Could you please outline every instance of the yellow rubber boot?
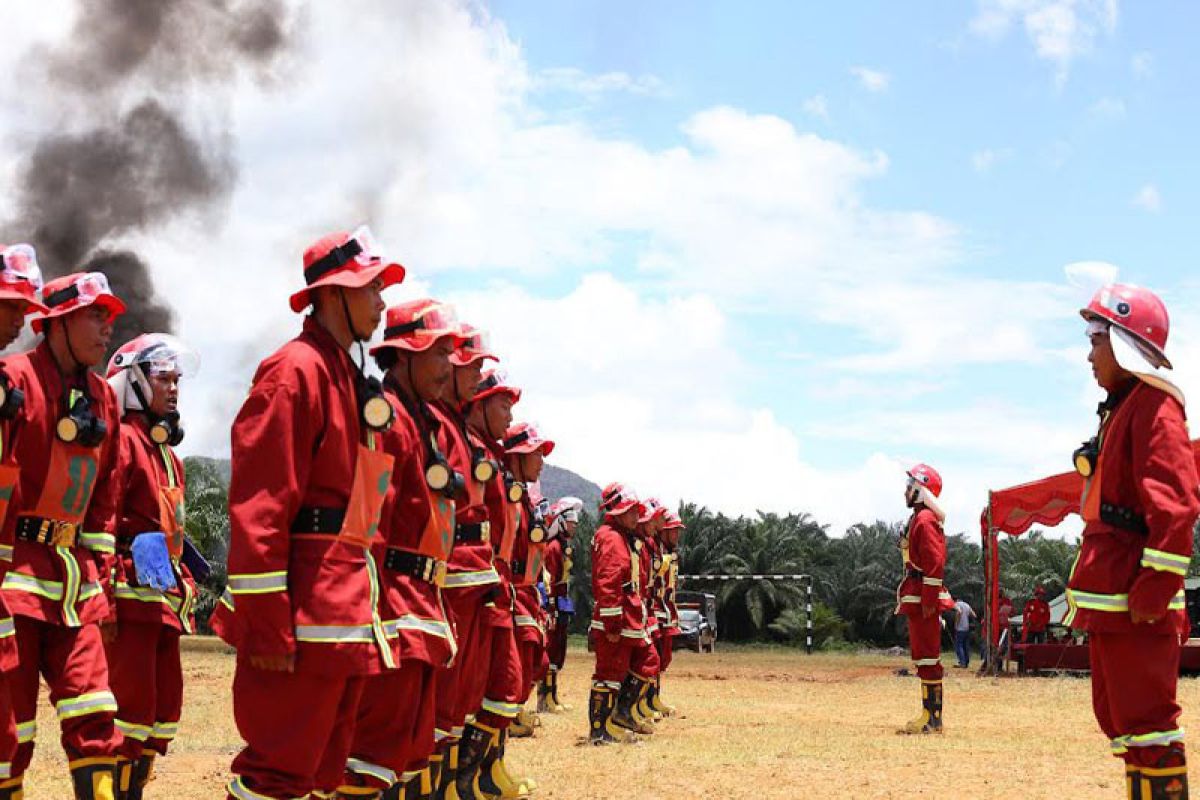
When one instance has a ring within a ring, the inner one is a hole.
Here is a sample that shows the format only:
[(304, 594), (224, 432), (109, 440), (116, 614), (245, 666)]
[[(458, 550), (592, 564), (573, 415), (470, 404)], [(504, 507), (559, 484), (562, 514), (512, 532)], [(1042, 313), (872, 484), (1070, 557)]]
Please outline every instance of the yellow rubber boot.
[(898, 733), (910, 735), (927, 734), (939, 734), (943, 732), (942, 717), (942, 681), (922, 681), (922, 711), (918, 716), (908, 722)]
[(650, 707), (665, 717), (675, 714), (677, 710), (662, 699), (661, 692), (661, 676), (657, 676), (649, 691)]
[[(515, 775), (510, 771), (506, 758), (508, 731), (501, 731), (499, 736), (495, 766), (500, 772), (504, 782), (519, 793), (513, 797), (525, 796), (539, 788), (536, 780), (531, 777)], [(525, 795), (521, 795), (520, 791), (525, 791)]]
[(92, 758), (83, 758), (69, 763), (76, 800), (117, 800), (115, 780), (116, 759), (111, 757), (96, 757)]
[(1188, 794), (1187, 767), (1183, 764), (1157, 768), (1147, 767), (1138, 767), (1133, 780), (1127, 782), (1131, 788), (1130, 796), (1139, 800), (1187, 800)]
[(23, 787), (23, 775), (0, 782), (0, 800), (24, 800)]
[(532, 737), (534, 725), (531, 717), (523, 708), (509, 726), (508, 731), (513, 738), (525, 738)]
[(460, 800), (456, 790), (455, 779), (458, 768), (458, 743), (456, 742), (450, 746), (444, 759), (439, 792), (437, 796), (440, 800)]

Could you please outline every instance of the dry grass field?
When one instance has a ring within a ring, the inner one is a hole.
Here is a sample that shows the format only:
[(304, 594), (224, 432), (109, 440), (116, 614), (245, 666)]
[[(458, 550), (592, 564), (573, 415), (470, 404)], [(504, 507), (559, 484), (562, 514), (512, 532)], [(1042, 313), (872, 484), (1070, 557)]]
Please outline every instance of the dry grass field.
[[(918, 701), (917, 679), (893, 675), (907, 660), (880, 656), (823, 654), (810, 657), (793, 651), (724, 648), (715, 655), (678, 654), (664, 692), (683, 713), (660, 724), (656, 734), (637, 744), (602, 749), (583, 746), (589, 659), (581, 649), (571, 652), (563, 681), (564, 699), (574, 707), (569, 713), (547, 717), (536, 738), (513, 743), (512, 764), (541, 780), (538, 797), (570, 799), (744, 798), (850, 797), (867, 798), (1123, 798), (1121, 764), (1106, 755), (1107, 744), (1091, 720), (1088, 680), (1077, 678), (978, 679), (971, 673), (948, 668), (946, 734), (939, 737), (902, 737), (893, 730), (915, 712)], [(222, 799), (227, 765), (240, 743), (230, 713), (229, 687), (234, 659), (223, 651), (195, 646), (185, 653), (187, 696), (181, 735), (147, 795), (174, 800)], [(39, 722), (41, 744), (26, 786), (29, 800), (70, 798), (52, 712), (46, 705)], [(1182, 702), (1188, 711), (1200, 707), (1200, 686), (1194, 678), (1181, 681)]]

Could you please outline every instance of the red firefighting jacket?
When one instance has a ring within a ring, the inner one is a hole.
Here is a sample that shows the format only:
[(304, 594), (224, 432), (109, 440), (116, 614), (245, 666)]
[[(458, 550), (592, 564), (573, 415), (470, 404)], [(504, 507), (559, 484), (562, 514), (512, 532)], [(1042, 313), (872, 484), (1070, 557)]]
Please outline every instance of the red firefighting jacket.
[(541, 534), (543, 541), (533, 542), (531, 532), (535, 526), (541, 527), (540, 518), (536, 514), (527, 487), (520, 501), (511, 567), (515, 592), (516, 613), (514, 618), (520, 640), (538, 644), (544, 640), (545, 618), (536, 585), (542, 574), (544, 566), (544, 527)]
[(1049, 604), (1043, 599), (1035, 597), (1027, 601), (1024, 607), (1022, 615), (1022, 633), (1023, 639), (1027, 639), (1029, 634), (1044, 632), (1048, 626), (1050, 619), (1050, 611)]
[[(8, 454), (20, 467), (19, 479), (4, 524), (3, 543), (13, 546), (12, 562), (2, 584), (5, 601), (12, 613), (71, 628), (115, 618), (110, 581), (115, 559), (115, 501), (121, 476), (117, 469), (120, 420), (115, 396), (106, 382), (90, 370), (84, 375), (93, 413), (105, 422), (108, 432), (99, 448), (63, 444), (55, 434), (56, 424), (66, 410), (69, 386), (64, 380), (45, 340), (32, 351), (9, 357), (2, 365), (14, 385), (26, 394), (21, 416), (11, 426), (5, 443)], [(18, 525), (31, 526), (37, 521), (75, 539), (75, 545), (58, 547), (16, 538)]]
[[(512, 630), (515, 602), (510, 563), (504, 556), (505, 543), (516, 534), (509, 531), (508, 509), (510, 504), (506, 500), (506, 487), (503, 468), (485, 486), (484, 501), (490, 528), (490, 538), (493, 551), (493, 565), (499, 579), (489, 592), (489, 599), (485, 604), (485, 614), (490, 626)], [(501, 464), (503, 454), (498, 443), (482, 438), (472, 431), (471, 442), (483, 447), (491, 458)]]
[(116, 529), (117, 555), (115, 592), (118, 622), (159, 624), (190, 633), (194, 626), (193, 611), (197, 594), (196, 585), (187, 567), (175, 558), (177, 587), (165, 592), (139, 584), (131, 552), (133, 539), (139, 534), (152, 531), (175, 532), (182, 536), (182, 508), (165, 508), (168, 503), (181, 503), (185, 487), (184, 465), (168, 445), (157, 445), (149, 437), (149, 421), (144, 414), (134, 412), (126, 415), (120, 427), (118, 469), (125, 486), (118, 504)]
[(680, 630), (680, 620), (678, 608), (676, 602), (676, 595), (679, 571), (679, 555), (675, 550), (664, 549), (663, 558), (666, 563), (664, 594), (664, 605), (667, 611), (668, 621), (666, 627), (666, 632), (672, 635), (678, 634)]
[[(446, 559), (452, 546), (454, 502), (427, 488), (424, 471), (428, 447), (422, 443), (422, 435), (440, 437), (438, 429), (430, 429), (424, 421), (419, 424), (389, 388), (397, 420), (383, 436), (383, 450), (394, 457), (394, 467), (380, 525), (383, 534), (371, 549), (380, 568), (381, 596), (380, 612), (392, 641), (395, 658), (416, 660), (436, 666), (448, 666), (457, 651), (454, 633), (443, 602), (440, 584), (444, 579)], [(388, 565), (391, 558), (405, 559), (395, 568)]]
[(643, 602), (645, 606), (646, 630), (649, 635), (656, 636), (660, 626), (660, 619), (658, 613), (658, 601), (657, 568), (659, 564), (658, 543), (654, 537), (640, 537), (639, 560), (641, 571), (641, 585)]
[(641, 642), (646, 640), (646, 619), (641, 587), (642, 575), (641, 561), (634, 532), (623, 533), (605, 521), (597, 530), (593, 540), (592, 567), (593, 613), (590, 629), (606, 634), (618, 634), (627, 639)]
[(552, 598), (565, 597), (569, 596), (569, 582), (573, 563), (572, 559), (574, 548), (571, 540), (560, 534), (547, 544), (544, 551), (544, 562), (545, 584), (548, 596)]
[[(1110, 410), (1101, 429), (1100, 458), (1080, 504), (1086, 524), (1067, 590), (1068, 611), (1063, 624), (1082, 630), (1108, 632), (1176, 633), (1186, 637), (1189, 627), (1184, 603), (1183, 582), (1191, 559), (1193, 528), (1200, 510), (1200, 484), (1186, 426), (1184, 409), (1178, 400), (1159, 389), (1137, 381), (1124, 387), (1109, 400)], [(1153, 623), (1132, 624), (1129, 608), (1159, 619)]]
[[(232, 426), (232, 472), (229, 494), (231, 540), (228, 560), (229, 588), (213, 615), (213, 628), (244, 657), (296, 654), (296, 670), (333, 675), (374, 674), (394, 665), (393, 652), (378, 612), (379, 594), (378, 569), (365, 543), (376, 535), (382, 503), (390, 482), (391, 457), (379, 451), (378, 436), (367, 436), (362, 427), (354, 389), (355, 368), (348, 354), (312, 317), (305, 320), (302, 333), (260, 364), (248, 396)], [(371, 522), (361, 531), (326, 534), (301, 533), (318, 517), (311, 509), (328, 509)], [(356, 485), (379, 502), (362, 514), (350, 513), (352, 490)]]
[(464, 477), (465, 489), (456, 500), (456, 523), (460, 526), (485, 526), (481, 541), (456, 541), (448, 562), (448, 572), (445, 582), (445, 589), (454, 592), (463, 592), (483, 595), (499, 584), (500, 578), (493, 565), (493, 550), (491, 540), (491, 523), (485, 501), (486, 486), (474, 479), (471, 447), (483, 447), (468, 434), (460, 413), (443, 404), (433, 404), (434, 409), (442, 423), (439, 435), (443, 450), (452, 467)]
[(952, 597), (943, 584), (946, 556), (945, 538), (940, 521), (935, 512), (923, 506), (914, 511), (909, 520), (905, 534), (900, 541), (905, 569), (905, 576), (898, 590), (898, 613), (910, 616), (921, 616), (927, 608), (934, 613), (952, 608), (954, 604)]
[(667, 552), (661, 541), (655, 539), (647, 543), (651, 558), (652, 588), (650, 598), (650, 612), (654, 617), (662, 631), (667, 632), (676, 620), (672, 617), (670, 598), (670, 573), (673, 566), (673, 553)]

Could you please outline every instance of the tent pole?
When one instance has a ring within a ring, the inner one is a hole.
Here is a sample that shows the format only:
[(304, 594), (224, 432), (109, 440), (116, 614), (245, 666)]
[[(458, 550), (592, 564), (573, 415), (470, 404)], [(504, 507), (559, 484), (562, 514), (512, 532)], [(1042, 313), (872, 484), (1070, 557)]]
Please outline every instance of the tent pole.
[(984, 617), (984, 632), (986, 659), (988, 674), (997, 675), (996, 660), (996, 648), (993, 627), (997, 621), (996, 617), (994, 600), (996, 587), (992, 569), (993, 559), (993, 549), (997, 545), (993, 523), (993, 516), (992, 493), (989, 489), (988, 495), (987, 516), (987, 532), (984, 538), (985, 602)]

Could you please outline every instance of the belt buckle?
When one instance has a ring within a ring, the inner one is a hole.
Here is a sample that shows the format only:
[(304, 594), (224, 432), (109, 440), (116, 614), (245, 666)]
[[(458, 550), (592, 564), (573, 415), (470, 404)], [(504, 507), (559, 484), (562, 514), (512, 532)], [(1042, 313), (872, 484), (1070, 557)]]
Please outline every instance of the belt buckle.
[(77, 525), (58, 521), (47, 521), (49, 529), (48, 544), (55, 547), (73, 547), (76, 542)]
[(480, 533), (481, 541), (486, 543), (490, 541), (490, 521), (486, 520), (480, 523)]
[(433, 562), (432, 573), (430, 581), (440, 588), (444, 587), (447, 573), (447, 562), (439, 560)]

